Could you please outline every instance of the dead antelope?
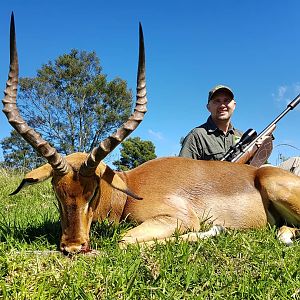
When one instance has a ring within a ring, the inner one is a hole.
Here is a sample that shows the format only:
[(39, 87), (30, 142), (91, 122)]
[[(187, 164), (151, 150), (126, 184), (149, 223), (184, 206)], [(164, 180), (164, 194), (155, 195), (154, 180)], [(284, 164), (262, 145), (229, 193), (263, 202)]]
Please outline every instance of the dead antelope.
[[(27, 185), (41, 182), (52, 177), (52, 185), (59, 202), (62, 232), (60, 244), (61, 251), (70, 254), (89, 251), (89, 232), (92, 221), (100, 221), (106, 218), (115, 223), (125, 219), (135, 222), (139, 225), (130, 230), (122, 237), (121, 245), (133, 243), (151, 243), (155, 240), (164, 240), (171, 237), (177, 230), (183, 240), (193, 240), (218, 233), (223, 228), (235, 228), (242, 229), (263, 227), (269, 223), (278, 225), (285, 224), (297, 227), (300, 223), (300, 178), (286, 171), (272, 167), (255, 168), (247, 165), (216, 161), (200, 161), (177, 157), (161, 158), (150, 161), (132, 170), (125, 172), (115, 172), (101, 161), (109, 153), (131, 133), (142, 120), (146, 109), (145, 66), (143, 36), (140, 28), (140, 48), (137, 81), (137, 98), (135, 111), (126, 123), (114, 134), (100, 143), (90, 154), (76, 153), (63, 157), (26, 124), (19, 113), (16, 104), (16, 96), (18, 76), (18, 64), (15, 37), (13, 17), (11, 25), (10, 69), (3, 102), (5, 106), (3, 110), (12, 126), (41, 154), (47, 159), (48, 163), (28, 173), (13, 195)], [(288, 245), (296, 234), (297, 229), (285, 226), (279, 230), (279, 238)], [(213, 229), (205, 233), (199, 232), (200, 222), (204, 219), (214, 225)]]

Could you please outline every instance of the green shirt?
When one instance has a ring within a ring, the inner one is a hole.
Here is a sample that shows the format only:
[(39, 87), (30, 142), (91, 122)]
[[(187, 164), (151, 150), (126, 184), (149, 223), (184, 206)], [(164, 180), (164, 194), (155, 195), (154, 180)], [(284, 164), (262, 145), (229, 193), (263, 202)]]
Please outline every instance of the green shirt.
[(179, 156), (191, 158), (199, 160), (219, 160), (223, 158), (224, 154), (228, 151), (230, 147), (236, 144), (242, 135), (241, 131), (237, 130), (230, 124), (229, 130), (226, 134), (215, 125), (211, 117), (209, 117), (207, 122), (193, 129), (185, 138), (183, 142), (181, 150)]

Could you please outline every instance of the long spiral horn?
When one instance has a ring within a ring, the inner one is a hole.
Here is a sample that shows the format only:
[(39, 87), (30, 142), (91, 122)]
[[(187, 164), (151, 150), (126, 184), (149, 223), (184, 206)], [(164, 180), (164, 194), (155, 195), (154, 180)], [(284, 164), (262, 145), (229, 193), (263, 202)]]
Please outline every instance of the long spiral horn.
[(61, 175), (68, 174), (69, 166), (65, 159), (57, 152), (55, 148), (51, 147), (49, 143), (41, 138), (41, 136), (24, 121), (19, 112), (16, 101), (17, 95), (18, 79), (19, 71), (18, 58), (16, 44), (16, 40), (14, 18), (13, 12), (11, 16), (10, 31), (10, 63), (8, 79), (6, 83), (6, 88), (4, 92), (4, 98), (2, 101), (4, 106), (3, 110), (9, 122), (12, 126), (39, 154), (46, 158), (49, 163), (52, 167), (54, 171)]
[(107, 138), (100, 142), (99, 146), (94, 148), (88, 156), (84, 164), (81, 166), (80, 173), (83, 176), (92, 176), (99, 163), (114, 149), (130, 134), (134, 131), (143, 119), (144, 115), (147, 110), (146, 105), (147, 101), (146, 94), (145, 62), (145, 54), (143, 33), (141, 24), (139, 24), (139, 57), (137, 77), (137, 86), (136, 105), (134, 111), (127, 121), (113, 134)]

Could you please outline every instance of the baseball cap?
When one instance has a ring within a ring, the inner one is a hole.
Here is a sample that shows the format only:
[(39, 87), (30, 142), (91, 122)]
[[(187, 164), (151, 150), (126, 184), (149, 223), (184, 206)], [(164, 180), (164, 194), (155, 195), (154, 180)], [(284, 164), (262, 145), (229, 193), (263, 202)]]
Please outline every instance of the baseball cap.
[(208, 98), (208, 102), (210, 101), (215, 93), (220, 90), (225, 90), (229, 92), (231, 95), (233, 100), (234, 96), (234, 95), (232, 91), (228, 86), (222, 85), (218, 85), (214, 87), (209, 91)]

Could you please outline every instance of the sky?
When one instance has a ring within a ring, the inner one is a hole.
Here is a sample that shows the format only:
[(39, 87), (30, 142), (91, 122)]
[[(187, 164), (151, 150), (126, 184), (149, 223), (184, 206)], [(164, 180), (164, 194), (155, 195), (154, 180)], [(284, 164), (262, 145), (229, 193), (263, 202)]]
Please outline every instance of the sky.
[[(224, 84), (230, 86), (234, 92), (237, 105), (233, 118), (233, 125), (244, 132), (251, 127), (259, 133), (275, 119), (300, 92), (300, 25), (299, 21), (300, 1), (294, 0), (257, 0), (247, 1), (233, 0), (139, 1), (101, 1), (55, 0), (49, 1), (27, 0), (14, 0), (1, 2), (0, 19), (0, 82), (4, 91), (9, 65), (9, 26), (11, 11), (15, 13), (15, 20), (20, 69), (20, 77), (34, 77), (41, 66), (74, 49), (95, 51), (103, 68), (103, 72), (111, 79), (119, 76), (126, 81), (135, 94), (138, 51), (138, 23), (142, 22), (145, 40), (148, 111), (143, 121), (131, 136), (138, 136), (145, 140), (150, 140), (155, 144), (157, 157), (177, 155), (180, 149), (180, 140), (193, 128), (205, 122), (209, 114), (206, 108), (208, 91), (217, 84)], [(270, 158), (271, 163), (278, 164), (282, 156), (300, 156), (299, 126), (300, 122), (300, 106), (291, 111), (279, 122), (275, 131), (274, 149)], [(9, 136), (11, 128), (4, 114), (0, 112), (0, 139)], [(119, 157), (118, 151), (113, 154), (114, 159)], [(0, 149), (0, 161), (4, 157)]]

